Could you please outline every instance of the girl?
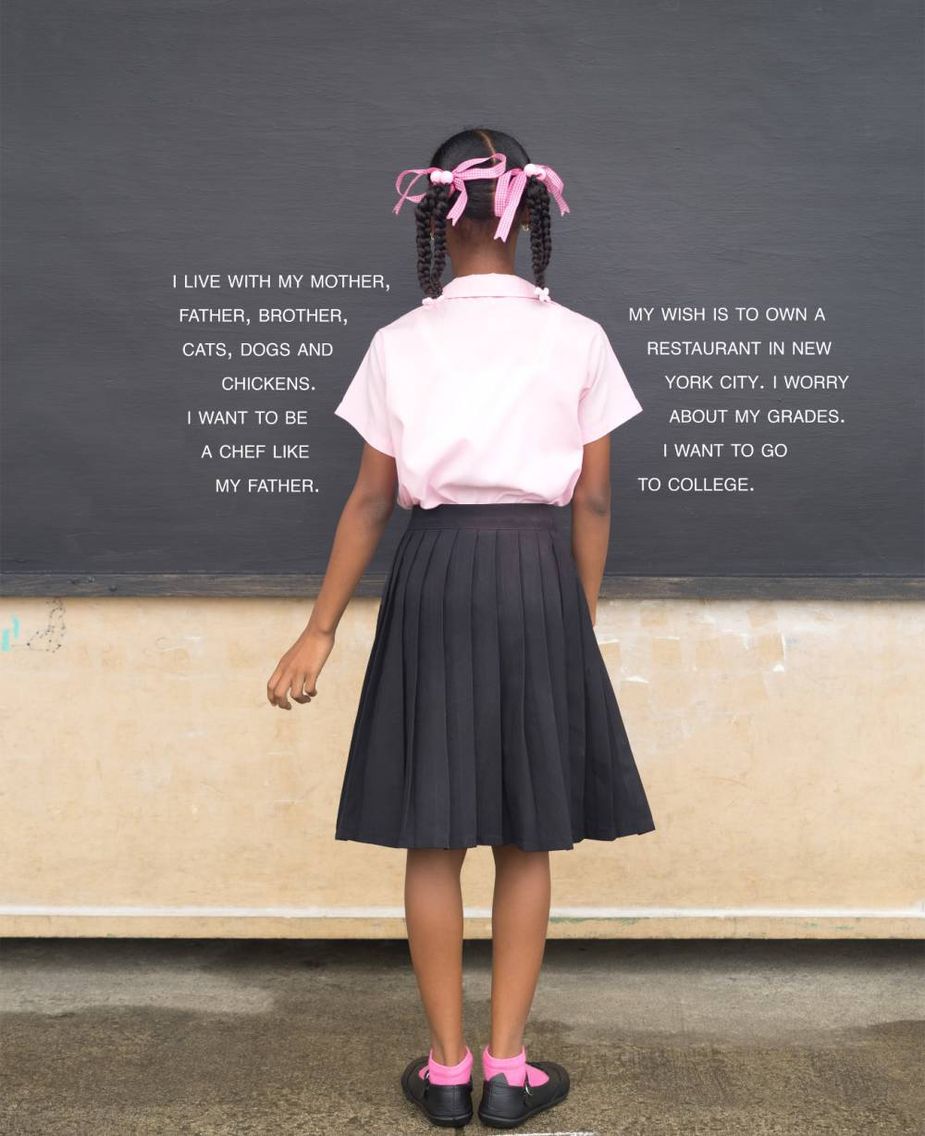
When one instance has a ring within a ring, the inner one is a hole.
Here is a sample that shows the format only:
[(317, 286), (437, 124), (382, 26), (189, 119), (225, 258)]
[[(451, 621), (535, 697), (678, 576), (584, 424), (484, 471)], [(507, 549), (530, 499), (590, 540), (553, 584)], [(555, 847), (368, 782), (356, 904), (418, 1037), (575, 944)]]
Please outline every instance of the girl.
[[(462, 995), (463, 906), (459, 874), (468, 847), (491, 845), (495, 864), (490, 1042), (481, 1050), (483, 1088), (478, 1113), (484, 1124), (509, 1129), (566, 1098), (570, 1085), (567, 1070), (551, 1060), (527, 1060), (523, 1037), (544, 953), (550, 902), (549, 851), (651, 831), (655, 826), (593, 628), (608, 544), (611, 512), (609, 432), (642, 410), (600, 324), (552, 300), (544, 278), (550, 258), (550, 200), (566, 213), (562, 181), (551, 167), (533, 164), (516, 139), (491, 129), (458, 132), (436, 150), (429, 166), (398, 175), (399, 200), (416, 202), (417, 268), (423, 303), (378, 330), (335, 412), (354, 426), (365, 440), (359, 473), (338, 523), (326, 574), (306, 628), (268, 680), (267, 699), (282, 709), (312, 700), (342, 613), (397, 504), (409, 513), (385, 583), (344, 774), (334, 838), (407, 849), (404, 899), (410, 954), (430, 1030), (430, 1052), (411, 1061), (400, 1078), (404, 1094), (437, 1125), (460, 1127), (472, 1119), (472, 1053), (464, 1038)], [(514, 273), (518, 226), (529, 233), (533, 282)], [(571, 544), (558, 522), (571, 505)], [(441, 285), (448, 254), (454, 279)], [(427, 179), (424, 192), (408, 193), (421, 176)]]

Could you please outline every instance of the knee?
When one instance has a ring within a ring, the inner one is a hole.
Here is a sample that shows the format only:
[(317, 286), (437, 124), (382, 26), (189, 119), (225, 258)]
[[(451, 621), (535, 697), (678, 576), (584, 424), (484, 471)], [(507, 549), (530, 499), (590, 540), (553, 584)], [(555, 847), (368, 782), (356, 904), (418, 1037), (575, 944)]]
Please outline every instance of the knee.
[(492, 851), (496, 864), (508, 862), (517, 862), (523, 864), (549, 864), (549, 852), (544, 850), (532, 851), (526, 851), (515, 844), (492, 845)]
[(457, 874), (461, 871), (468, 849), (413, 848), (407, 850), (407, 867), (412, 868), (419, 868), (432, 871), (448, 872)]

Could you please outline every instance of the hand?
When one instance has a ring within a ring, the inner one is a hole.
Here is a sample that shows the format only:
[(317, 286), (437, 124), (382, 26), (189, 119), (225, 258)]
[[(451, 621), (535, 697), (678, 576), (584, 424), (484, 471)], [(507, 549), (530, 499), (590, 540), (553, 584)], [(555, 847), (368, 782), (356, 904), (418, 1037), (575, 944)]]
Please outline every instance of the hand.
[(304, 631), (297, 641), (281, 658), (267, 685), (267, 698), (270, 704), (286, 710), (292, 709), (288, 700), (289, 692), (294, 701), (301, 704), (310, 702), (317, 693), (316, 685), (318, 676), (334, 645), (335, 639), (334, 633), (321, 632), (313, 629)]

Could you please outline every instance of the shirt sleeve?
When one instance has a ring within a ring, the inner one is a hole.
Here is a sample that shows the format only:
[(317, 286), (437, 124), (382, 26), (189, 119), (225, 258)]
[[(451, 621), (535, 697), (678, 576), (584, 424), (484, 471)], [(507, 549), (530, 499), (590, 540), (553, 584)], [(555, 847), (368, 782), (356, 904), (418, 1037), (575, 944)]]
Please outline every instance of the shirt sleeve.
[(376, 332), (359, 366), (333, 413), (350, 423), (371, 446), (390, 456), (395, 456), (395, 449), (392, 442), (387, 399), (386, 372), (381, 330)]
[(606, 434), (644, 409), (637, 400), (603, 327), (598, 324), (592, 343), (589, 359), (588, 377), (579, 399), (579, 421), (582, 444), (586, 444)]

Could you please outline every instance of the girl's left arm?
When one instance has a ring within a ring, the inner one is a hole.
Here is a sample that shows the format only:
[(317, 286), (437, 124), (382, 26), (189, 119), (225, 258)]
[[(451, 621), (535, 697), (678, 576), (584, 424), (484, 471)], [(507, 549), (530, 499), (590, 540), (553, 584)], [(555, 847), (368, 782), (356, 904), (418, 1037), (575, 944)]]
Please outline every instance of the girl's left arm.
[(575, 486), (571, 503), (572, 513), (571, 537), (573, 558), (587, 599), (592, 625), (596, 622), (596, 608), (609, 546), (611, 518), (611, 487), (610, 434), (604, 435), (584, 445), (582, 471)]

